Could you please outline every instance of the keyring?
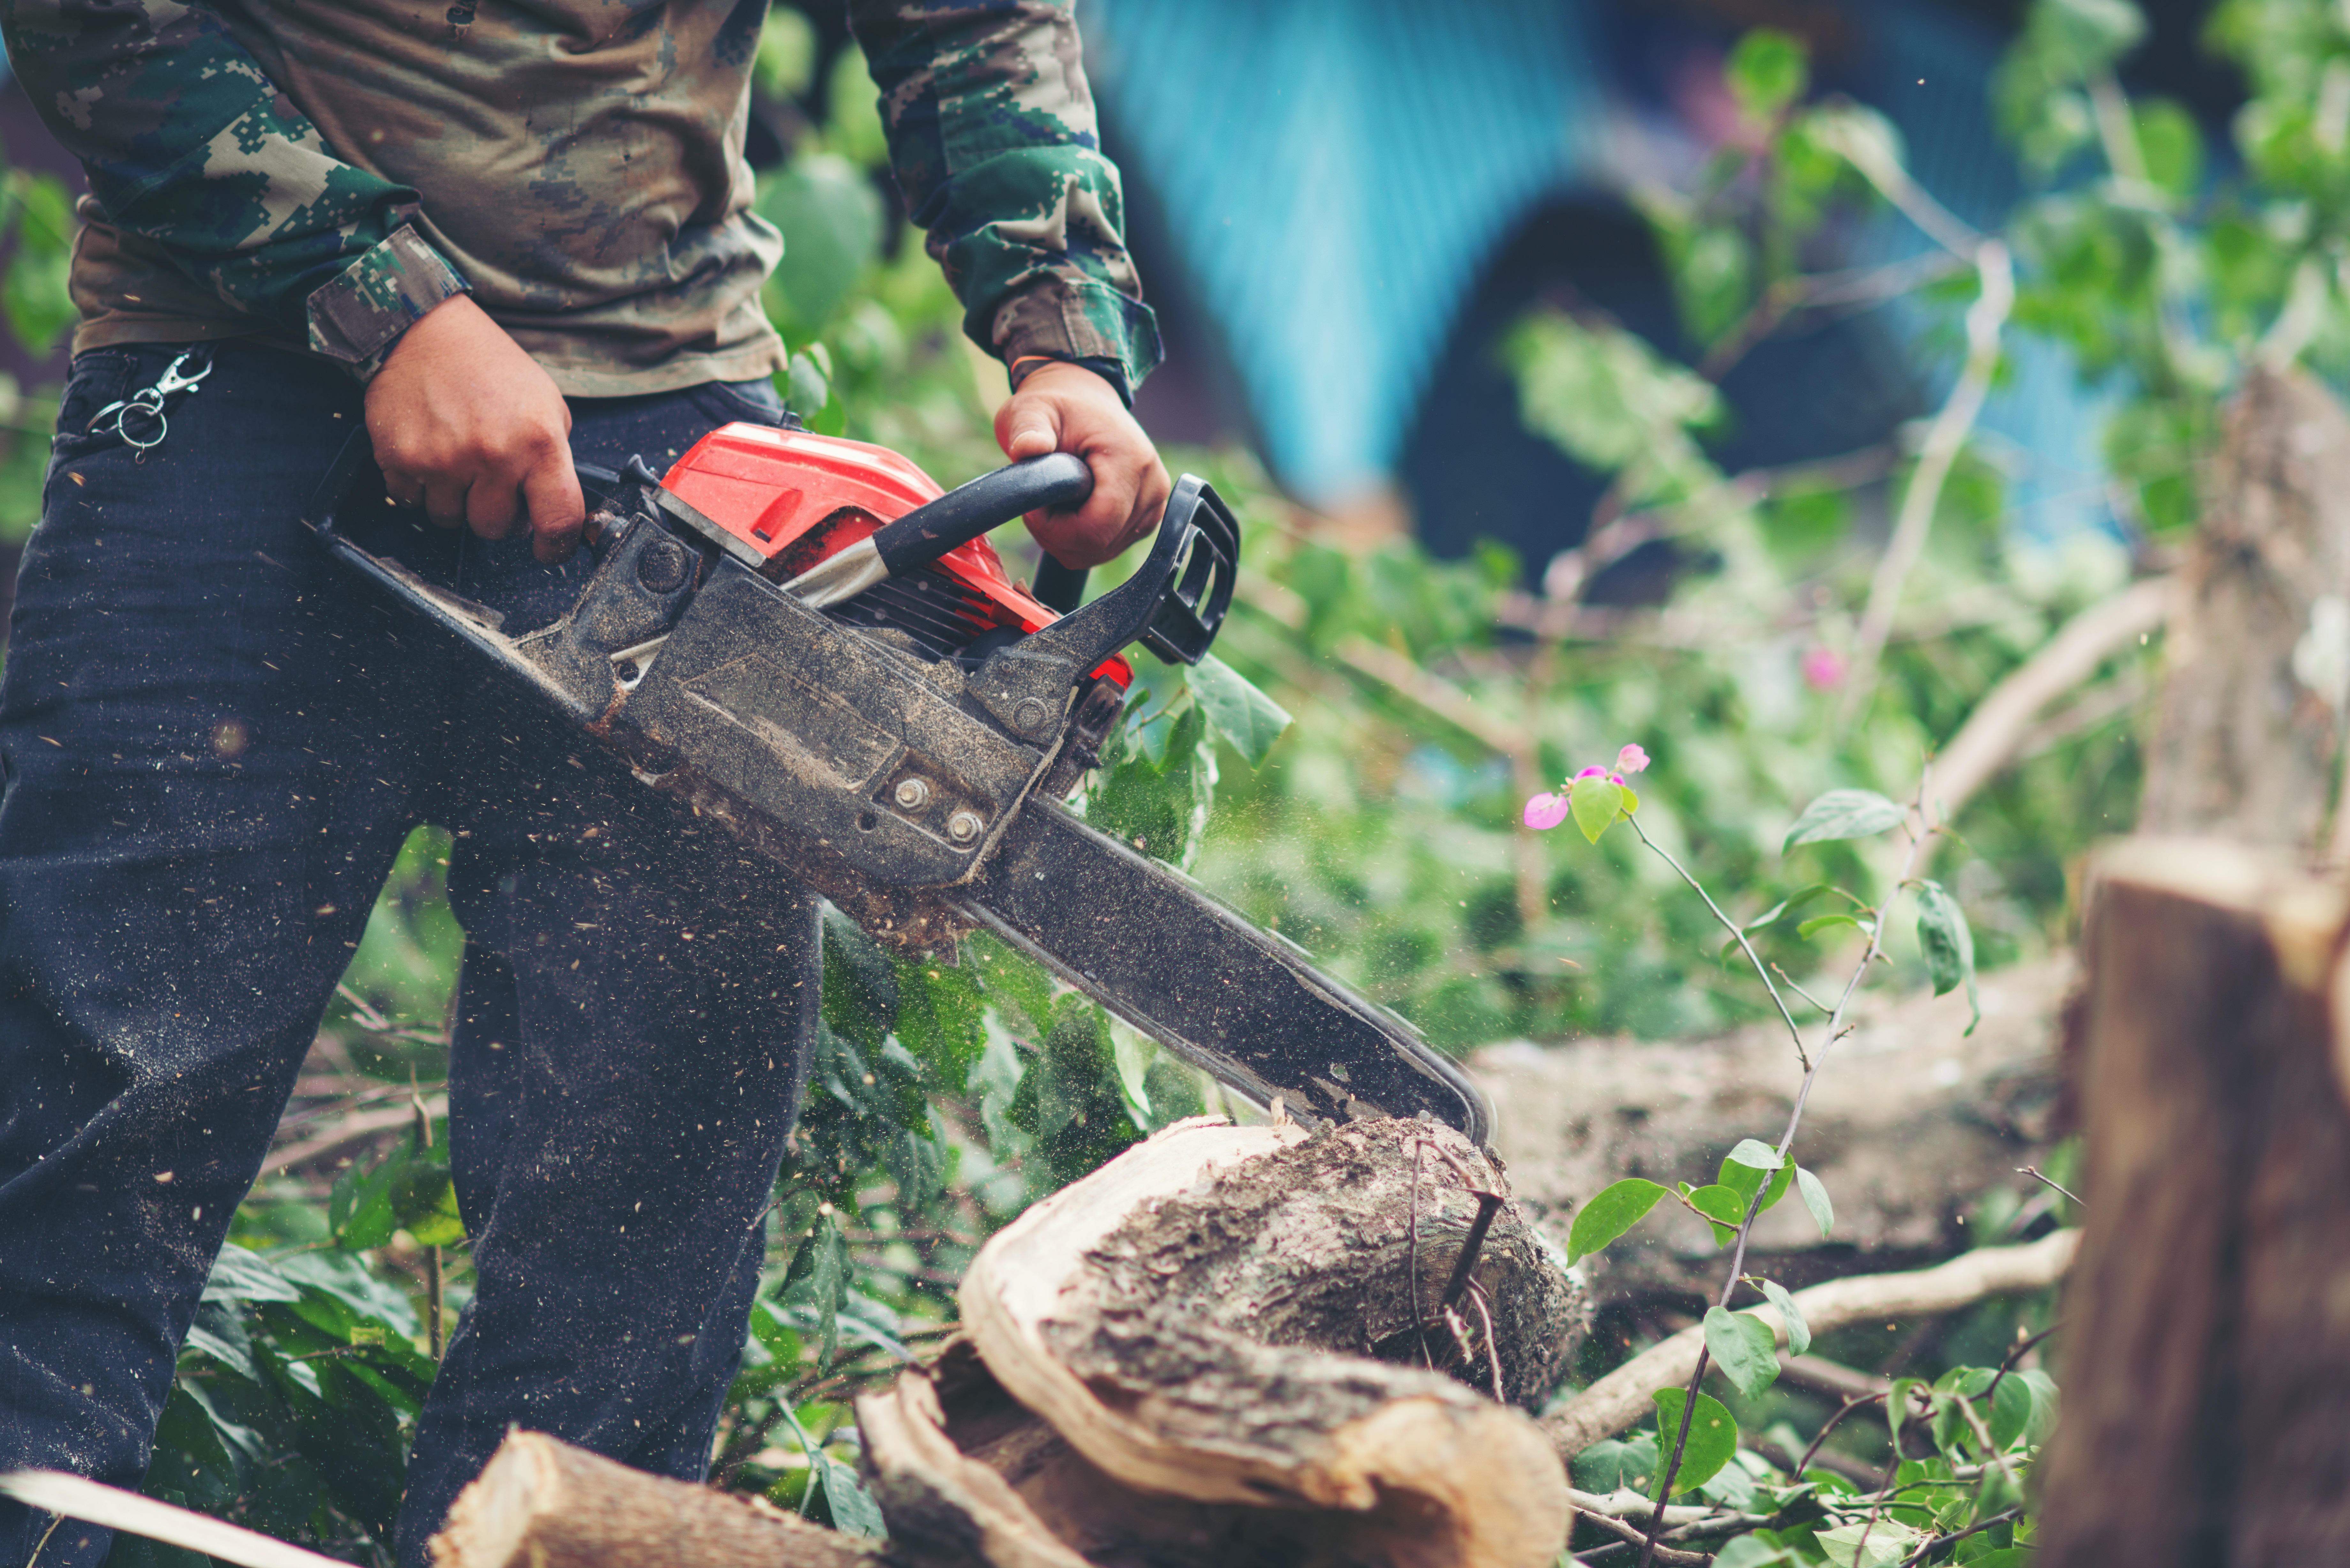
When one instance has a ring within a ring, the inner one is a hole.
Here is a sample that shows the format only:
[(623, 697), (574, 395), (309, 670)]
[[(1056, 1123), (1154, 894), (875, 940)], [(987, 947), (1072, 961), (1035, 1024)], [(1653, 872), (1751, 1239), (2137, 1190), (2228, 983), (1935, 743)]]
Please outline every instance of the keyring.
[[(138, 453), (140, 462), (145, 452), (161, 444), (168, 437), (169, 426), (163, 405), (169, 396), (179, 391), (196, 392), (213, 368), (208, 357), (193, 376), (182, 374), (183, 367), (201, 351), (192, 348), (175, 358), (152, 385), (102, 408), (92, 418), (87, 429), (94, 431), (109, 414), (114, 415), (114, 432)], [(157, 429), (150, 439), (142, 440), (127, 430), (126, 421), (135, 412), (148, 416), (156, 422)]]

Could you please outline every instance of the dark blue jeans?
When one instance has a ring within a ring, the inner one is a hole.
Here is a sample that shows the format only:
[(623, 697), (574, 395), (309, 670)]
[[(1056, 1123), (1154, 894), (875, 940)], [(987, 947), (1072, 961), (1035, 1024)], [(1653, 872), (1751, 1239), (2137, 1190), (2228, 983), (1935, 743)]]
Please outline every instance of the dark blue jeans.
[[(421, 821), (452, 830), (452, 902), (468, 936), (451, 1075), (451, 1156), (479, 1282), (421, 1416), (398, 1534), (407, 1565), (512, 1423), (547, 1432), (656, 1472), (699, 1479), (741, 1346), (763, 1250), (764, 1212), (799, 1096), (819, 977), (814, 901), (365, 595), (315, 550), (296, 518), (362, 407), (348, 379), (294, 356), (229, 344), (200, 393), (173, 400), (169, 437), (140, 462), (118, 436), (84, 429), (98, 409), (154, 381), (171, 350), (97, 350), (75, 361), (39, 525), (22, 560), (0, 704), (0, 1469), (48, 1466), (135, 1488), (144, 1473), (179, 1346), (234, 1210), (255, 1179), (296, 1075), (398, 848)], [(714, 424), (778, 412), (766, 389), (709, 385), (663, 395), (575, 402), (574, 451), (609, 466), (640, 452), (658, 469)], [(520, 543), (495, 545), (386, 519), (394, 554), (528, 624), (567, 604), (582, 568), (539, 568)], [(43, 1550), (43, 1568), (84, 1568), (106, 1555), (106, 1532), (68, 1524)], [(0, 1565), (24, 1563), (47, 1520), (0, 1500)]]

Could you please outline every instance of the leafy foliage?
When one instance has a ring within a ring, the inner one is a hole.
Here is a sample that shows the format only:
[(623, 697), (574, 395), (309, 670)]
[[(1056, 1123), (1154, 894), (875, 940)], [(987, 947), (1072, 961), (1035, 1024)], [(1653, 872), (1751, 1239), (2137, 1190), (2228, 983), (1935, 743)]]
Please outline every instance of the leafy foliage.
[[(1718, 379), (1752, 344), (1820, 308), (1819, 234), (1911, 198), (1891, 128), (1853, 105), (1811, 99), (1801, 46), (1758, 30), (1724, 67), (1745, 130), (1683, 188), (1638, 194), (1670, 268), (1693, 366), (1600, 318), (1537, 311), (1503, 344), (1528, 426), (1615, 478), (1585, 545), (1557, 562), (1431, 561), (1406, 544), (1350, 553), (1315, 535), (1243, 453), (1170, 452), (1235, 503), (1251, 543), (1221, 662), (1183, 672), (1145, 658), (1123, 727), (1079, 804), (1092, 823), (1179, 867), (1455, 1049), (1509, 1036), (1684, 1033), (1770, 1013), (1739, 948), (1621, 825), (1630, 824), (1710, 888), (1763, 961), (1808, 983), (1883, 933), (1887, 957), (1863, 983), (1974, 989), (1974, 969), (2043, 951), (2065, 932), (2069, 866), (2092, 834), (2127, 823), (2138, 785), (2127, 698), (2156, 654), (2124, 652), (2038, 753), (1960, 810), (1974, 857), (1906, 888), (1893, 884), (1898, 797), (1995, 684), (2131, 568), (2111, 540), (2034, 546), (2008, 528), (1999, 464), (1966, 448), (1936, 496), (1923, 564), (1864, 685), (1853, 659), (1876, 556), (1871, 532), (1918, 472), (1906, 447), (1795, 472), (1724, 473)], [(1212, 1088), (995, 941), (972, 938), (954, 962), (894, 958), (832, 919), (809, 1101), (776, 1201), (772, 1245), (717, 1456), (724, 1482), (862, 1532), (879, 1522), (856, 1478), (845, 1394), (899, 1364), (952, 1317), (951, 1283), (993, 1227), (1152, 1128), (1220, 1100)], [(2005, 227), (2019, 275), (2011, 329), (2060, 343), (2115, 407), (2106, 443), (2127, 527), (2159, 535), (2186, 526), (2223, 391), (2253, 361), (2350, 371), (2350, 318), (2335, 259), (2350, 236), (2350, 26), (2329, 0), (2226, 0), (2210, 28), (2252, 84), (2226, 182), (2183, 110), (2122, 95), (2112, 72), (2144, 30), (2128, 0), (2039, 0), (1996, 90), (2021, 158), (2052, 186)], [(377, 1563), (430, 1364), (432, 1262), (451, 1314), (471, 1285), (434, 1120), (381, 1138), (328, 1182), (273, 1177), (244, 1205), (182, 1357), (151, 1490)], [(1928, 1558), (2006, 1566), (2030, 1549), (2029, 1517), (2007, 1518), (2055, 1411), (2045, 1375), (2002, 1363), (2003, 1342), (1886, 1399), (1879, 1488), (1808, 1467), (1762, 1320), (1725, 1304), (1705, 1324), (1725, 1397), (1697, 1394), (1674, 1495), (1769, 1520), (1719, 1545), (1722, 1567), (1904, 1561), (1926, 1543), (1991, 1521)], [(959, 336), (960, 306), (883, 199), (878, 125), (853, 53), (837, 66), (828, 113), (758, 197), (792, 244), (766, 301), (792, 351), (783, 389), (813, 427), (891, 445), (946, 478), (994, 465), (987, 418), (1001, 379)], [(456, 935), (436, 888), (446, 842), (420, 835), (387, 891), (324, 1038), (373, 1093), (441, 1081)], [(1739, 1145), (1704, 1187), (1626, 1179), (1576, 1211), (1568, 1251), (1581, 1260), (1618, 1240), (1669, 1193), (1729, 1239), (1793, 1189), (1825, 1238), (1835, 1215), (1819, 1178), (1759, 1138)], [(31, 343), (64, 324), (62, 197), (12, 172), (0, 212), (18, 237), (0, 312)], [(1624, 734), (1653, 737), (1655, 775), (1585, 792), (1577, 842), (1519, 826), (1523, 796)], [(1659, 1390), (1661, 1426), (1576, 1457), (1579, 1487), (1656, 1492), (1688, 1398)], [(1629, 613), (1578, 603), (1578, 587), (1627, 550), (1659, 540), (1682, 564), (1669, 603)], [(817, 68), (805, 17), (776, 9), (758, 64), (767, 91), (805, 95)], [(27, 438), (0, 455), (0, 537), (30, 524), (42, 455)], [(1875, 283), (1953, 314), (1967, 302), (1949, 259)], [(1811, 1336), (1783, 1284), (1754, 1280), (1804, 1355)], [(46, 426), (40, 405), (5, 389), (0, 421)], [(1919, 904), (1914, 924), (1887, 919), (1905, 891)]]

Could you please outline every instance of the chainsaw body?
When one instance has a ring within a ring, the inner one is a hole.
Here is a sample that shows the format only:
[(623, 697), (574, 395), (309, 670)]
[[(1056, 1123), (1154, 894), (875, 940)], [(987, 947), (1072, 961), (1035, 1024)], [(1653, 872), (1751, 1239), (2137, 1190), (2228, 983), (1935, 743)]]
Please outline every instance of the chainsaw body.
[[(1302, 1118), (1430, 1111), (1482, 1140), (1491, 1123), (1480, 1094), (1401, 1022), (1313, 970), (1299, 949), (1239, 918), (1177, 872), (1088, 827), (1059, 804), (1097, 761), (1133, 677), (1120, 651), (1137, 641), (1166, 659), (1193, 664), (1207, 652), (1228, 607), (1240, 548), (1237, 521), (1210, 486), (1189, 475), (1177, 483), (1144, 564), (1124, 584), (1063, 615), (1012, 583), (980, 531), (1067, 494), (1075, 459), (1035, 459), (945, 493), (909, 460), (884, 449), (790, 429), (731, 424), (712, 432), (660, 477), (635, 461), (620, 474), (580, 469), (596, 503), (587, 533), (597, 564), (571, 609), (551, 624), (510, 639), (496, 615), (351, 542), (340, 519), (378, 477), (363, 439), (345, 449), (307, 520), (336, 556), (553, 705), (658, 788), (683, 798), (826, 895), (880, 941), (935, 949), (976, 925), (990, 929), (1157, 1039), (1263, 1105), (1278, 1099)], [(846, 550), (891, 541), (887, 580), (819, 611), (783, 586)]]

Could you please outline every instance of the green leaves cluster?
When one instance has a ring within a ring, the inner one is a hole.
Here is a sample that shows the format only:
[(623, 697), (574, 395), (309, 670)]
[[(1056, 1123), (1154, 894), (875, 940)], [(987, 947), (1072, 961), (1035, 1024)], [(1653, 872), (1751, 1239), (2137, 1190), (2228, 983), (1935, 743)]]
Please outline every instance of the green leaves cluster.
[[(402, 1490), (408, 1437), (434, 1367), (414, 1345), (422, 1326), (404, 1293), (381, 1282), (357, 1255), (333, 1249), (267, 1256), (231, 1242), (215, 1264), (182, 1350), (179, 1376), (166, 1402), (148, 1493), (281, 1536), (360, 1548), (387, 1543)], [(173, 1548), (125, 1537), (115, 1548), (115, 1561), (156, 1568), (202, 1568), (203, 1560)]]

